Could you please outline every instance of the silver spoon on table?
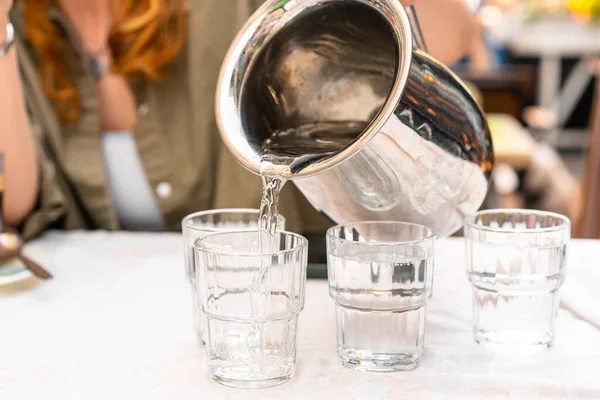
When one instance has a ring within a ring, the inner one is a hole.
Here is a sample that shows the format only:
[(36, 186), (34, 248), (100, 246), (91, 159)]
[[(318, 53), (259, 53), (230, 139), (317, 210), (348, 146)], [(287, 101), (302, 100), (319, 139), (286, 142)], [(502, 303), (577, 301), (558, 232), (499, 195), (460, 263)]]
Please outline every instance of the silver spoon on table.
[(22, 250), (24, 242), (21, 237), (16, 234), (2, 232), (3, 226), (2, 212), (4, 187), (4, 155), (0, 152), (0, 263), (17, 257), (34, 275), (42, 279), (50, 279), (54, 278), (51, 274), (38, 264), (29, 258), (22, 254)]

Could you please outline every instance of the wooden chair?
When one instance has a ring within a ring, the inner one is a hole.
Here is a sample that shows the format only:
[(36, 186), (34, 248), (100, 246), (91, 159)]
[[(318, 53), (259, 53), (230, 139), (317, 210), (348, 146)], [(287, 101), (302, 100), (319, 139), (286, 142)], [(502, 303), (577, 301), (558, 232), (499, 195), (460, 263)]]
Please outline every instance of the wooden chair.
[(589, 140), (589, 144), (584, 182), (582, 211), (579, 220), (574, 222), (573, 236), (581, 238), (600, 238), (600, 60), (597, 60), (597, 68), (595, 88), (595, 98), (592, 107), (592, 117), (590, 123)]

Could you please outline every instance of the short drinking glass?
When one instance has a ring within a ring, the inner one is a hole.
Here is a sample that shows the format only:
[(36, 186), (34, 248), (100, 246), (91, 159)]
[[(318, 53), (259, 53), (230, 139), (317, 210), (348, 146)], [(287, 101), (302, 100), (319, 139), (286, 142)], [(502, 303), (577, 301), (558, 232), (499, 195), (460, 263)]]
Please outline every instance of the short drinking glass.
[(530, 348), (543, 348), (551, 345), (554, 337), (554, 328), (559, 299), (558, 291), (563, 282), (567, 244), (570, 238), (570, 222), (567, 217), (554, 213), (532, 210), (499, 209), (482, 211), (466, 219), (465, 223), (466, 261), (467, 271), (473, 295), (474, 332), (476, 341), (490, 344), (511, 345)]
[(329, 292), (336, 304), (338, 353), (344, 366), (358, 370), (387, 372), (413, 369), (417, 366), (423, 352), (426, 305), (432, 291), (435, 235), (430, 229), (420, 225), (397, 222), (361, 222), (355, 224), (333, 227), (327, 234)]
[(263, 388), (277, 385), (289, 380), (295, 374), (298, 315), (304, 306), (308, 240), (299, 235), (287, 232), (276, 233), (277, 244), (266, 251), (261, 250), (260, 233), (256, 230), (219, 233), (204, 237), (195, 243), (198, 254), (198, 288), (206, 325), (206, 344), (209, 365), (214, 379), (224, 385), (242, 388)]
[[(193, 213), (182, 219), (182, 230), (184, 241), (184, 256), (186, 277), (192, 289), (194, 328), (198, 343), (201, 344), (204, 342), (203, 335), (203, 320), (200, 311), (197, 298), (195, 281), (196, 273), (194, 254), (194, 242), (199, 238), (211, 233), (223, 231), (238, 230), (256, 229), (258, 225), (259, 210), (255, 209), (217, 209)], [(285, 229), (285, 218), (279, 214), (277, 229), (281, 230)]]

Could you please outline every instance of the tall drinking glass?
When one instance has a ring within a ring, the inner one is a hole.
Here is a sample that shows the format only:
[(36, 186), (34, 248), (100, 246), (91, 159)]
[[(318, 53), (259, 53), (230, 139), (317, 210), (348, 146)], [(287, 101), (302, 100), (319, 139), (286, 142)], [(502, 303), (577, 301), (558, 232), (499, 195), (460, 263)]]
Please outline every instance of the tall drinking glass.
[(288, 381), (295, 374), (298, 315), (304, 306), (308, 240), (299, 235), (287, 232), (276, 233), (276, 245), (262, 250), (259, 230), (218, 233), (199, 239), (196, 243), (198, 259), (198, 282), (200, 302), (206, 325), (206, 345), (209, 365), (214, 379), (224, 385), (242, 388), (263, 388), (277, 385)]
[(431, 230), (421, 225), (397, 222), (362, 222), (354, 224), (334, 227), (327, 232), (329, 293), (336, 304), (338, 355), (345, 366), (358, 370), (386, 372), (415, 369), (423, 353), (426, 306), (432, 292), (435, 236)]
[(559, 290), (563, 283), (567, 244), (570, 238), (570, 222), (567, 217), (554, 213), (532, 210), (508, 209), (484, 210), (465, 220), (466, 264), (468, 276), (472, 288), (473, 298), (474, 332), (476, 341), (491, 344), (510, 345), (537, 348), (550, 346), (554, 337), (555, 319), (559, 301)]
[[(198, 344), (204, 344), (203, 333), (203, 320), (198, 303), (195, 280), (196, 276), (196, 269), (194, 253), (194, 242), (199, 238), (211, 233), (234, 230), (238, 230), (257, 229), (258, 225), (259, 210), (255, 209), (217, 209), (193, 213), (182, 219), (182, 230), (184, 241), (184, 257), (186, 277), (191, 286), (192, 292), (194, 329)], [(279, 214), (277, 230), (285, 230), (285, 218)]]

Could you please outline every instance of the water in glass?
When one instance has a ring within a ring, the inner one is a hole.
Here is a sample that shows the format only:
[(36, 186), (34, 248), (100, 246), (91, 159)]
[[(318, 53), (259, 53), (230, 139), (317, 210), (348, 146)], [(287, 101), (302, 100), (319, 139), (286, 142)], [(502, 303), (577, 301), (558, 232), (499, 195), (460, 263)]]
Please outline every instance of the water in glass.
[(478, 342), (491, 342), (509, 344), (549, 345), (553, 341), (555, 317), (558, 309), (559, 297), (558, 290), (562, 284), (566, 245), (545, 247), (500, 246), (477, 242), (471, 243), (474, 262), (468, 276), (472, 285), (474, 306), (475, 338)]
[[(241, 388), (259, 388), (273, 386), (287, 381), (294, 375), (295, 369), (298, 315), (303, 308), (307, 253), (307, 240), (298, 235), (286, 232), (277, 232), (278, 249), (265, 253), (261, 248), (259, 230), (221, 233), (205, 237), (196, 242), (198, 257), (200, 298), (202, 310), (205, 316), (208, 359), (213, 376), (216, 381), (225, 385)], [(266, 279), (257, 286), (258, 277)]]
[[(336, 303), (338, 350), (342, 363), (348, 367), (361, 370), (382, 372), (415, 369), (423, 353), (426, 306), (431, 293), (433, 279), (433, 235), (427, 228), (411, 224), (380, 222), (354, 224), (355, 227), (363, 225), (374, 227), (371, 231), (385, 232), (400, 242), (373, 242), (360, 235), (353, 242), (328, 235), (328, 268), (330, 288), (330, 295)], [(404, 243), (400, 241), (416, 233), (415, 242)], [(338, 232), (344, 228), (333, 228), (330, 232)]]
[(559, 301), (559, 289), (563, 285), (567, 244), (570, 237), (570, 221), (562, 215), (534, 210), (500, 210), (484, 210), (467, 219), (465, 226), (467, 273), (472, 288), (475, 341), (494, 347), (498, 344), (501, 348), (521, 351), (549, 347), (554, 339), (555, 322)]

